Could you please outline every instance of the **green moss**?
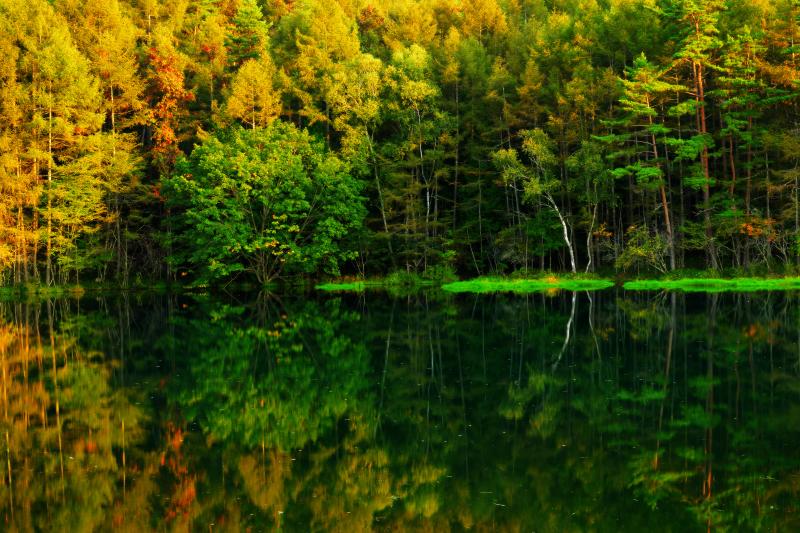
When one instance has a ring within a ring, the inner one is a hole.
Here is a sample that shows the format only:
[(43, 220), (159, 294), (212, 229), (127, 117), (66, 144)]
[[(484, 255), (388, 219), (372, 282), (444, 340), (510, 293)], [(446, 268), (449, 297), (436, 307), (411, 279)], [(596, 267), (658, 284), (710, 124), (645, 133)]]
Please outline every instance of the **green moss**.
[(471, 280), (455, 282), (443, 285), (442, 289), (455, 293), (481, 293), (502, 292), (525, 293), (553, 290), (581, 291), (606, 289), (614, 286), (614, 282), (602, 279), (560, 278), (552, 277), (536, 279), (513, 279), (484, 277)]
[(641, 280), (626, 282), (623, 287), (627, 290), (647, 291), (652, 290), (678, 290), (686, 292), (720, 292), (733, 291), (744, 292), (765, 291), (800, 290), (800, 277), (790, 278), (736, 278), (730, 279), (708, 278), (691, 278), (672, 280)]

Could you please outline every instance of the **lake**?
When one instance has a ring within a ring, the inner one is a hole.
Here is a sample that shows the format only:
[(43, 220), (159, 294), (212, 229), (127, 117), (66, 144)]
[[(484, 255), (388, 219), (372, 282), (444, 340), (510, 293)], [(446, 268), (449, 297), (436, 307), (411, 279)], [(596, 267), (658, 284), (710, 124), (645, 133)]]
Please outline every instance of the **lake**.
[(556, 292), (525, 295), (449, 295), (437, 290), (414, 294), (161, 294), (126, 293), (0, 304), (0, 355), (2, 359), (2, 421), (0, 429), (0, 512), (8, 531), (408, 531), (705, 531), (709, 529), (789, 531), (800, 529), (800, 296), (794, 292), (701, 294), (626, 292), (619, 288), (589, 293)]

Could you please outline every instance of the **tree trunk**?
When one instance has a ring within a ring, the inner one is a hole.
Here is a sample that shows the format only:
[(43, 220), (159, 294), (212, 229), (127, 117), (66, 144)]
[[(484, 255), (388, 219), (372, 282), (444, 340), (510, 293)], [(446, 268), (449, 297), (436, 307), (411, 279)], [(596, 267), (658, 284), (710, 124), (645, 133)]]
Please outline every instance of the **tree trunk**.
[(577, 267), (573, 247), (569, 235), (570, 234), (568, 225), (561, 212), (557, 204), (550, 193), (546, 192), (544, 196), (556, 213), (562, 226), (563, 236), (568, 249), (572, 273), (577, 273)]
[[(718, 265), (715, 246), (713, 238), (713, 230), (711, 221), (709, 156), (708, 147), (704, 145), (701, 154), (701, 163), (704, 179), (704, 183), (702, 188), (703, 196), (703, 216), (705, 228), (707, 255), (712, 269), (717, 270)], [(698, 105), (697, 114), (697, 126), (698, 134), (705, 136), (708, 132), (705, 106), (704, 83), (704, 76), (703, 65), (695, 60), (693, 63), (693, 69), (695, 89), (695, 98)], [(696, 26), (696, 30), (699, 35), (699, 27)]]
[(53, 162), (52, 141), (52, 104), (48, 109), (48, 150), (47, 173), (47, 223), (46, 260), (46, 285), (51, 286), (53, 275), (52, 268), (52, 166)]

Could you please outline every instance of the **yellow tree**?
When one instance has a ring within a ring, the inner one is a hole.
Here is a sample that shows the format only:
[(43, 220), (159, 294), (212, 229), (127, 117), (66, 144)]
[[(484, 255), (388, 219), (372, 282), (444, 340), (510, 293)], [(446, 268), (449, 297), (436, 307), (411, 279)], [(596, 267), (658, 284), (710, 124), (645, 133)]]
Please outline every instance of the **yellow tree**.
[(269, 125), (278, 117), (281, 111), (281, 91), (275, 87), (275, 67), (266, 52), (260, 59), (248, 59), (236, 74), (231, 85), (230, 94), (227, 101), (226, 108), (229, 116), (240, 121), (252, 129)]
[(35, 189), (35, 181), (28, 172), (23, 172), (24, 132), (22, 128), (22, 113), (19, 105), (22, 88), (17, 81), (17, 71), (18, 51), (10, 38), (11, 34), (0, 25), (0, 218), (0, 280), (9, 268), (13, 267), (12, 280), (17, 283), (27, 279), (28, 243), (31, 239), (22, 210), (31, 207), (31, 191)]
[(102, 244), (95, 252), (109, 251), (116, 259), (116, 274), (119, 279), (126, 279), (129, 267), (127, 233), (120, 215), (124, 196), (137, 184), (141, 158), (139, 154), (136, 128), (146, 124), (150, 116), (144, 94), (144, 81), (139, 74), (138, 43), (141, 33), (132, 22), (129, 11), (116, 0), (90, 0), (78, 2), (74, 0), (60, 0), (56, 6), (69, 22), (78, 47), (89, 60), (91, 71), (99, 81), (102, 98), (102, 111), (105, 117), (105, 140), (99, 147), (107, 153), (100, 170), (106, 193), (104, 197), (108, 211), (109, 231), (101, 236)]
[[(73, 253), (76, 235), (88, 228), (66, 231), (58, 220), (70, 220), (71, 210), (77, 206), (76, 199), (96, 198), (96, 181), (77, 181), (77, 188), (67, 191), (59, 188), (60, 181), (71, 175), (75, 177), (99, 146), (90, 139), (99, 132), (103, 121), (97, 79), (91, 74), (87, 60), (73, 44), (68, 26), (47, 1), (1, 0), (0, 5), (0, 18), (7, 21), (6, 29), (18, 50), (17, 75), (24, 87), (18, 92), (21, 123), (26, 131), (24, 165), (19, 174), (28, 173), (42, 181), (44, 193), (38, 212), (34, 212), (33, 229), (39, 227), (38, 218), (44, 217), (41, 239), (45, 245), (46, 283), (55, 282), (55, 259), (64, 260), (67, 251)], [(37, 254), (39, 246), (35, 242), (32, 256)], [(97, 222), (102, 216), (91, 216), (92, 223)], [(101, 206), (91, 206), (96, 215)], [(82, 204), (78, 209), (86, 209), (88, 205)]]

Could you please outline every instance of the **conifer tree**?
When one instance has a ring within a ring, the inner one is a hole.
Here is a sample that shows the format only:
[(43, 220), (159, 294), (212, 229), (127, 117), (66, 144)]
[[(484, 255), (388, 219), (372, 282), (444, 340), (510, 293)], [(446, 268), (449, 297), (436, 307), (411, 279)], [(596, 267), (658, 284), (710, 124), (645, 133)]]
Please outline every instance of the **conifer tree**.
[(281, 94), (274, 86), (275, 70), (268, 56), (256, 60), (247, 60), (234, 77), (226, 104), (227, 112), (231, 117), (238, 119), (252, 129), (268, 125), (281, 113)]

